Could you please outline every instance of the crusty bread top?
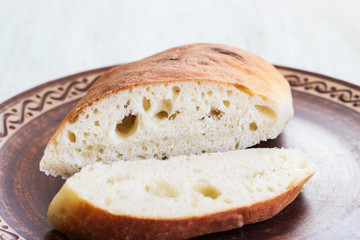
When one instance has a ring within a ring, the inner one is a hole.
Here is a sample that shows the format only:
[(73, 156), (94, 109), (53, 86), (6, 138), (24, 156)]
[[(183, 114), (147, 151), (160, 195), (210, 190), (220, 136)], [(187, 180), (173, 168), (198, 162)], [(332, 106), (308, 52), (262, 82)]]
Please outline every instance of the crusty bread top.
[(246, 51), (224, 45), (216, 44), (192, 44), (173, 48), (138, 61), (117, 66), (104, 73), (100, 79), (95, 83), (89, 91), (79, 102), (66, 118), (66, 122), (75, 117), (87, 106), (105, 97), (121, 90), (130, 88), (141, 85), (153, 84), (180, 81), (212, 81), (235, 85), (238, 89), (246, 92), (251, 95), (259, 95), (265, 98), (276, 101), (291, 96), (288, 83), (276, 68), (261, 58)]

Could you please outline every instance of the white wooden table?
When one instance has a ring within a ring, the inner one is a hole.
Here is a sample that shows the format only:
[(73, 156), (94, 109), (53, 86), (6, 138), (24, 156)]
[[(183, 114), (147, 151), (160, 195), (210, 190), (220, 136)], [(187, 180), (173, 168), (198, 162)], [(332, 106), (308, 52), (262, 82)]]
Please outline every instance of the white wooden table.
[(199, 42), (211, 42), (232, 45), (256, 53), (272, 63), (313, 71), (342, 79), (360, 85), (360, 1), (352, 0), (317, 1), (307, 0), (303, 1), (233, 0), (211, 0), (101, 1), (76, 1), (68, 0), (56, 1), (36, 0), (28, 1), (12, 0), (0, 0), (0, 102), (39, 84), (78, 72), (139, 59), (168, 48), (188, 43)]

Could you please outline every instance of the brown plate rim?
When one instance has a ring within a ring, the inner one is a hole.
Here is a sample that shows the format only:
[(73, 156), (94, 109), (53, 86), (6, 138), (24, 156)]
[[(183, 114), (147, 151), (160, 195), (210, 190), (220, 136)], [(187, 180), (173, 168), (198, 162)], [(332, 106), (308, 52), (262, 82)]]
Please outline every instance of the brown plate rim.
[(357, 85), (338, 78), (332, 77), (328, 75), (318, 73), (311, 71), (299, 69), (296, 68), (279, 65), (273, 65), (277, 68), (281, 70), (282, 69), (300, 73), (314, 76), (319, 77), (319, 78), (329, 80), (336, 83), (347, 86), (347, 87), (355, 89), (360, 91), (360, 85)]

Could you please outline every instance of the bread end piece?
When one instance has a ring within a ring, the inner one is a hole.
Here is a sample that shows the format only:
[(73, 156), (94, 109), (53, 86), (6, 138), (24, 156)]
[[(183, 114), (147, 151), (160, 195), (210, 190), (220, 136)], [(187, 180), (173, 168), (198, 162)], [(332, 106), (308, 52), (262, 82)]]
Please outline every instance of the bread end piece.
[(250, 206), (204, 216), (187, 218), (173, 219), (146, 219), (124, 216), (115, 216), (108, 212), (94, 206), (80, 197), (77, 197), (75, 192), (65, 184), (49, 207), (48, 217), (53, 227), (58, 230), (81, 239), (184, 239), (213, 233), (226, 231), (242, 227), (243, 225), (250, 224), (267, 220), (273, 217), (294, 201), (300, 192), (303, 186), (311, 176), (309, 176), (290, 189), (278, 196), (267, 201), (254, 204)]
[[(250, 174), (254, 181), (264, 182), (260, 178), (272, 173), (273, 169), (281, 171), (289, 166), (290, 177), (286, 172), (282, 172), (279, 178), (272, 178), (270, 187), (277, 188), (275, 184), (280, 182), (285, 185), (279, 191), (263, 193), (270, 186), (255, 185), (262, 188), (261, 193), (254, 193), (258, 195), (265, 194), (256, 200), (229, 207), (224, 202), (225, 210), (206, 210), (210, 206), (214, 206), (219, 202), (206, 196), (199, 205), (205, 206), (205, 210), (195, 214), (196, 208), (189, 207), (180, 211), (179, 215), (174, 217), (164, 215), (157, 211), (150, 217), (148, 213), (142, 214), (134, 213), (129, 206), (117, 212), (96, 202), (95, 197), (91, 200), (87, 197), (82, 196), (87, 190), (75, 191), (67, 182), (55, 197), (49, 208), (48, 215), (51, 224), (57, 229), (65, 233), (84, 239), (182, 239), (239, 228), (244, 225), (263, 221), (273, 217), (287, 206), (296, 198), (303, 186), (316, 170), (316, 166), (302, 153), (294, 150), (264, 149), (252, 149), (225, 153), (204, 154), (199, 156), (186, 157), (182, 156), (173, 158), (167, 161), (179, 160), (189, 172), (196, 170), (202, 165), (207, 166), (206, 162), (201, 163), (205, 158), (210, 164), (211, 171), (214, 175), (230, 162), (227, 161), (236, 154), (240, 154), (246, 162), (244, 166), (252, 166), (244, 172)], [(136, 181), (136, 186), (131, 189), (144, 205), (152, 202), (146, 196), (140, 194), (143, 187), (141, 181)], [(166, 166), (167, 162), (152, 159), (145, 167), (153, 170), (164, 164), (160, 169), (172, 175)], [(226, 181), (227, 175), (222, 173), (217, 176), (224, 176), (224, 179), (216, 180), (200, 174), (199, 179), (206, 179), (214, 185)], [(85, 168), (85, 172), (92, 168), (101, 171), (112, 168), (101, 164)], [(264, 164), (268, 166), (261, 170), (261, 160), (265, 160), (270, 154), (274, 160)], [(94, 187), (99, 194), (106, 195), (112, 189), (100, 189), (95, 183)], [(157, 195), (156, 202), (164, 199), (169, 202), (173, 200), (170, 196)], [(298, 158), (293, 164), (285, 166), (282, 159), (285, 153), (287, 161)], [(151, 183), (154, 178), (157, 182), (161, 176), (156, 175), (146, 179), (146, 184)], [(142, 207), (137, 205), (137, 199), (132, 199), (131, 204), (136, 206), (136, 210)], [(192, 176), (190, 186), (197, 182), (196, 177)], [(137, 162), (124, 162), (125, 165), (135, 165)], [(242, 195), (236, 199), (246, 199), (248, 195)], [(103, 175), (114, 177), (113, 173), (109, 172)], [(116, 162), (114, 172), (119, 170), (116, 165), (123, 165)], [(84, 170), (70, 178), (79, 177)], [(140, 161), (139, 166), (146, 165), (144, 161)], [(183, 178), (179, 182), (187, 182), (186, 177)], [(167, 208), (162, 202), (159, 208)], [(187, 164), (193, 160), (191, 169)], [(231, 176), (231, 167), (226, 170)], [(120, 173), (117, 178), (125, 179)], [(251, 154), (256, 159), (248, 159)], [(219, 159), (225, 163), (219, 165)], [(226, 189), (218, 188), (225, 193)], [(182, 172), (183, 176), (188, 174)], [(263, 156), (260, 158), (254, 155)], [(97, 177), (102, 178), (103, 174)], [(182, 212), (187, 212), (182, 216)], [(167, 177), (168, 182), (172, 183)]]

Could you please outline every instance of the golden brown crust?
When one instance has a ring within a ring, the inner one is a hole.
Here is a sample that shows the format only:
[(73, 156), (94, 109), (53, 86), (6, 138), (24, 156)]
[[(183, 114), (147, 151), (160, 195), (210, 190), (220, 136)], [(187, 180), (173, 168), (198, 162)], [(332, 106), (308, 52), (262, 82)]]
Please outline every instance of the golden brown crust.
[(134, 62), (117, 66), (104, 73), (102, 77), (93, 85), (89, 91), (72, 110), (62, 122), (60, 126), (52, 138), (53, 140), (66, 123), (69, 122), (90, 105), (116, 92), (138, 86), (155, 84), (178, 81), (211, 81), (233, 85), (239, 89), (253, 95), (258, 95), (271, 100), (278, 101), (285, 98), (289, 98), (290, 94), (290, 90), (288, 82), (283, 77), (273, 66), (261, 58), (250, 53), (236, 48), (218, 44), (191, 44), (170, 49), (141, 60)]
[(207, 215), (176, 219), (150, 219), (127, 216), (115, 215), (94, 206), (81, 198), (66, 184), (63, 187), (50, 205), (48, 214), (51, 224), (57, 229), (63, 232), (82, 239), (185, 239), (206, 234), (224, 231), (242, 227), (242, 225), (263, 221), (272, 217), (281, 211), (293, 201), (299, 193), (304, 183), (313, 175), (311, 175), (292, 188), (274, 198), (247, 206)]

